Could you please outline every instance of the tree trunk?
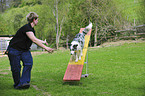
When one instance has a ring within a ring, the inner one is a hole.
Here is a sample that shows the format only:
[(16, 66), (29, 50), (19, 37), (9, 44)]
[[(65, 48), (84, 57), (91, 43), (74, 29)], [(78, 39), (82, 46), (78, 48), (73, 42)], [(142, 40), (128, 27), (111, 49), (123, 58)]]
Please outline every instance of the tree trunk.
[(58, 1), (56, 0), (55, 5), (54, 3), (54, 8), (53, 13), (56, 20), (56, 28), (55, 26), (56, 34), (56, 46), (57, 50), (59, 47), (59, 28), (58, 15)]
[(68, 40), (69, 35), (67, 35), (66, 42), (67, 50), (69, 47), (68, 43), (69, 39)]
[(6, 5), (6, 1), (5, 0), (1, 0), (0, 3), (1, 9), (0, 7), (2, 13), (3, 12), (4, 12)]
[(94, 46), (97, 46), (97, 24), (96, 22), (96, 27), (95, 34), (94, 38), (95, 38), (94, 42)]

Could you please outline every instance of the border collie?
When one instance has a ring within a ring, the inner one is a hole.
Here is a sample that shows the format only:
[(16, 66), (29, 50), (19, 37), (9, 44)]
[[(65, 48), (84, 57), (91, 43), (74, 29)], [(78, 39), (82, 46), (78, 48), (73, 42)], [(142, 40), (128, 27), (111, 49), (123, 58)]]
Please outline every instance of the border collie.
[(92, 23), (91, 23), (86, 27), (85, 28), (82, 32), (83, 33), (78, 33), (75, 37), (71, 43), (70, 49), (71, 53), (71, 56), (72, 54), (74, 59), (73, 60), (75, 59), (75, 62), (79, 62), (77, 61), (82, 59), (81, 58), (83, 55), (83, 51), (82, 53), (85, 41), (85, 36), (92, 28)]

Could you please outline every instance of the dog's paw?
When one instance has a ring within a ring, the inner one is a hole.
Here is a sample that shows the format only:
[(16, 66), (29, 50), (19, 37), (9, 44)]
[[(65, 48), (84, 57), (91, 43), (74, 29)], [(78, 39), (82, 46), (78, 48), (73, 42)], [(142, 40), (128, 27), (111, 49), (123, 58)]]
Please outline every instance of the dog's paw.
[(79, 60), (81, 60), (81, 57), (79, 57)]
[(78, 62), (78, 59), (76, 59), (75, 62)]

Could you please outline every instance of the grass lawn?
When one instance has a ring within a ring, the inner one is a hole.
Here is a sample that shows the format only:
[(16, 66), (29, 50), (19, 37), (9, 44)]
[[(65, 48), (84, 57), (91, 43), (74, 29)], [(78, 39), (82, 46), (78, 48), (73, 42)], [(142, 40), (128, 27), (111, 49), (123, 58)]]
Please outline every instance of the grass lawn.
[[(115, 46), (96, 48), (90, 48), (88, 49), (89, 67), (88, 71), (89, 75), (88, 78), (81, 78), (80, 82), (72, 83), (64, 83), (63, 81), (63, 77), (67, 67), (70, 57), (70, 55), (69, 50), (55, 52), (51, 54), (47, 54), (35, 55), (34, 58), (34, 63), (32, 71), (31, 82), (31, 87), (27, 90), (15, 90), (12, 85), (13, 85), (13, 82), (10, 69), (9, 62), (7, 57), (0, 58), (0, 95), (3, 96), (145, 96), (145, 42), (141, 42), (139, 43), (125, 43), (119, 46)], [(84, 68), (82, 73), (85, 73), (85, 68)]]
[(125, 19), (129, 21), (134, 22), (134, 19), (137, 19), (135, 20), (140, 19), (138, 17), (139, 13), (138, 12), (140, 9), (141, 6), (140, 3), (141, 5), (143, 0), (113, 0), (117, 6), (118, 11), (122, 13), (122, 15)]

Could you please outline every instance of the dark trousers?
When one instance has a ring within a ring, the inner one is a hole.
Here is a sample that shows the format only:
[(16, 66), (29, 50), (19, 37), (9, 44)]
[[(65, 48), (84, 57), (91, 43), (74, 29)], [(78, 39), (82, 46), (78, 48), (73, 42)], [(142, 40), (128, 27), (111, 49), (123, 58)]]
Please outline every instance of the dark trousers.
[[(9, 46), (8, 51), (8, 55), (11, 67), (12, 74), (14, 82), (14, 87), (19, 86), (20, 86), (25, 83), (29, 83), (31, 78), (31, 71), (33, 63), (33, 59), (30, 51), (22, 52), (24, 51), (19, 51), (13, 48), (10, 48)], [(21, 60), (23, 64), (23, 68), (22, 75), (20, 74), (21, 70), (21, 66), (20, 62)]]

